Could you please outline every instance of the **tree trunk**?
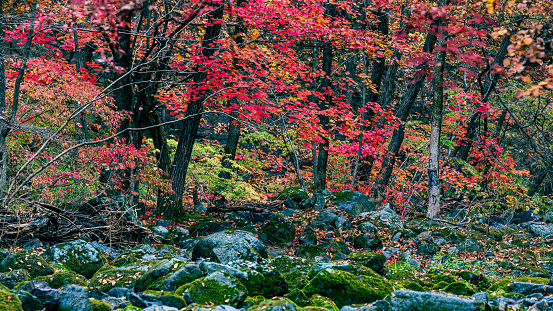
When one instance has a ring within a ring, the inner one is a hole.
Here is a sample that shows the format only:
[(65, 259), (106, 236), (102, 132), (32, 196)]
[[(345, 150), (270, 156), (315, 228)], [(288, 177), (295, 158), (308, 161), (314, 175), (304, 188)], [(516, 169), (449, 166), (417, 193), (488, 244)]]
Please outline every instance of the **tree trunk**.
[[(6, 90), (5, 67), (4, 61), (7, 57), (4, 53), (4, 40), (0, 40), (0, 119), (1, 117), (0, 124), (0, 207), (4, 207), (4, 200), (7, 181), (7, 151), (6, 138), (9, 131), (9, 126), (6, 117), (7, 117), (6, 112), (7, 107), (6, 102)], [(4, 1), (0, 0), (0, 36), (4, 39), (4, 28), (5, 24), (3, 7)]]
[[(132, 22), (132, 10), (121, 11), (120, 17), (121, 21), (118, 30), (117, 44), (113, 44), (112, 52), (114, 57), (114, 63), (119, 67), (123, 68), (124, 73), (128, 73), (131, 69), (133, 54), (131, 48), (131, 36), (132, 30), (130, 26)], [(114, 94), (115, 105), (117, 110), (130, 113), (132, 111), (133, 91), (131, 74), (127, 74), (114, 85), (115, 88), (113, 92)], [(130, 118), (125, 118), (121, 123), (118, 130), (120, 131), (130, 127), (131, 122)], [(131, 141), (131, 134), (128, 130), (119, 137), (128, 141), (128, 143), (136, 143)]]
[(527, 191), (527, 195), (530, 197), (534, 196), (536, 194), (544, 180), (547, 175), (547, 168), (544, 168), (536, 177), (535, 175), (532, 184), (528, 190)]
[[(177, 217), (183, 213), (182, 205), (183, 195), (186, 177), (193, 147), (201, 119), (204, 106), (204, 101), (207, 95), (207, 90), (200, 88), (199, 93), (188, 105), (185, 115), (185, 119), (182, 125), (182, 129), (175, 156), (172, 164), (172, 168), (170, 176), (172, 184), (172, 189), (174, 193), (170, 196), (164, 196), (163, 203), (161, 210), (165, 217)], [(206, 30), (202, 43), (202, 53), (205, 58), (211, 58), (217, 49), (214, 45), (221, 31), (221, 23), (219, 22), (223, 16), (223, 8), (222, 6), (208, 13), (208, 18)], [(194, 74), (193, 83), (202, 87), (207, 76), (205, 69)]]
[[(325, 74), (325, 76), (321, 84), (321, 89), (326, 93), (325, 100), (320, 103), (319, 108), (321, 112), (329, 108), (332, 100), (331, 90), (332, 86), (331, 83), (332, 65), (333, 57), (332, 42), (329, 40), (323, 44), (323, 51), (322, 68)], [(323, 142), (318, 144), (317, 166), (316, 167), (314, 182), (314, 192), (319, 192), (326, 189), (326, 180), (327, 174), (329, 141), (327, 137), (321, 137)], [(319, 115), (320, 124), (322, 125), (323, 130), (328, 131), (329, 129), (329, 117), (324, 115)], [(335, 4), (329, 4), (327, 10), (327, 14), (332, 17), (335, 16)]]
[(429, 151), (428, 178), (429, 200), (427, 213), (427, 217), (433, 219), (438, 217), (440, 209), (440, 195), (439, 172), (440, 144), (440, 136), (442, 123), (443, 103), (443, 87), (445, 58), (446, 54), (444, 50), (437, 52), (435, 68), (432, 81), (433, 87), (433, 105), (432, 114), (431, 133)]
[[(221, 178), (230, 179), (231, 177), (230, 172), (226, 171), (232, 169), (232, 163), (235, 158), (240, 137), (241, 131), (241, 124), (236, 120), (238, 117), (238, 113), (235, 111), (231, 111), (229, 119), (228, 131), (228, 135), (227, 142), (224, 149), (224, 155), (222, 161), (222, 166), (225, 170), (221, 172), (220, 176)], [(237, 100), (233, 98), (234, 102)]]

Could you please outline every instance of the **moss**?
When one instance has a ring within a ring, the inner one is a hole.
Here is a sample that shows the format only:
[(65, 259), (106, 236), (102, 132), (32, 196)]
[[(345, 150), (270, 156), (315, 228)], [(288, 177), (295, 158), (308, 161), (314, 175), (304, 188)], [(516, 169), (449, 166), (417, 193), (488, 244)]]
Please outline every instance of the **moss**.
[[(143, 292), (142, 296), (146, 300), (155, 300), (159, 301), (164, 305), (172, 307), (179, 309), (186, 307), (187, 305), (186, 301), (182, 297), (169, 292), (155, 291), (150, 290)], [(151, 297), (152, 299), (148, 299)]]
[(366, 251), (358, 251), (348, 255), (348, 259), (352, 261), (363, 265), (378, 273), (384, 273), (384, 267), (386, 262), (386, 258), (383, 254), (379, 253), (375, 253)]
[(242, 279), (241, 282), (246, 288), (249, 296), (265, 295), (266, 280), (262, 273), (255, 270), (247, 270), (248, 275), (248, 279)]
[(443, 290), (445, 288), (449, 285), (449, 283), (442, 281), (441, 281), (437, 283), (432, 287), (432, 290), (439, 291), (439, 290)]
[(15, 311), (23, 310), (22, 308), (22, 304), (18, 297), (7, 289), (4, 285), (0, 285), (0, 310), (4, 310)]
[(305, 293), (305, 292), (299, 289), (293, 289), (286, 297), (299, 306), (305, 306), (309, 303), (309, 299)]
[(308, 244), (304, 244), (299, 246), (296, 252), (296, 256), (311, 260), (315, 259), (317, 257), (329, 257), (326, 253), (326, 252), (322, 247), (314, 245)]
[(108, 264), (111, 266), (116, 267), (121, 267), (133, 264), (139, 265), (143, 262), (140, 259), (142, 258), (143, 254), (139, 252), (134, 252), (126, 251), (118, 256)]
[(244, 301), (242, 304), (241, 308), (246, 309), (248, 309), (261, 303), (265, 301), (266, 300), (265, 297), (261, 296), (262, 295), (258, 295), (253, 297), (248, 296)]
[(275, 200), (282, 200), (291, 199), (299, 203), (309, 197), (307, 193), (300, 187), (289, 187), (280, 192), (274, 199)]
[(297, 270), (304, 273), (308, 272), (313, 261), (304, 258), (292, 257), (284, 255), (278, 257), (274, 259), (270, 262), (270, 266), (274, 267), (278, 271), (284, 274), (293, 270)]
[[(514, 282), (523, 282), (537, 284), (543, 284), (545, 285), (549, 283), (550, 279), (546, 278), (538, 277), (518, 277), (520, 278), (516, 278)], [(512, 281), (511, 283), (513, 283)]]
[(282, 296), (288, 292), (288, 285), (286, 281), (280, 272), (276, 270), (271, 270), (267, 271), (263, 271), (262, 273), (265, 279), (264, 293), (265, 297), (271, 298), (277, 296)]
[(176, 295), (183, 296), (188, 303), (207, 304), (214, 304), (216, 305), (225, 304), (233, 306), (238, 306), (243, 302), (247, 295), (247, 290), (245, 286), (235, 278), (224, 272), (215, 272), (202, 279), (193, 281), (178, 288), (175, 292)]
[(451, 283), (457, 281), (457, 278), (454, 276), (444, 273), (444, 272), (431, 269), (427, 275), (427, 276), (435, 282), (442, 282)]
[(288, 286), (289, 291), (290, 290), (303, 288), (308, 282), (307, 276), (303, 273), (297, 270), (293, 270), (283, 275), (284, 278)]
[(334, 197), (336, 202), (339, 202), (351, 200), (353, 199), (353, 195), (354, 193), (350, 190), (341, 190), (343, 191), (339, 191), (333, 192)]
[(403, 288), (408, 290), (419, 291), (424, 292), (422, 291), (427, 291), (428, 288), (424, 286), (417, 282), (405, 282), (407, 283), (403, 283)]
[(143, 309), (141, 308), (136, 307), (129, 303), (130, 304), (126, 307), (122, 309), (116, 309), (113, 311), (139, 311)]
[(442, 228), (444, 229), (439, 229), (432, 232), (432, 235), (436, 237), (443, 238), (449, 242), (454, 244), (462, 242), (465, 238), (465, 236), (458, 230), (454, 230), (447, 228)]
[(475, 286), (476, 286), (481, 289), (487, 289), (490, 285), (490, 284), (487, 278), (483, 275), (482, 274), (466, 270), (464, 270), (456, 273), (456, 275), (460, 277), (464, 280)]
[(271, 311), (292, 310), (296, 310), (298, 309), (296, 304), (290, 300), (286, 298), (282, 298), (284, 299), (276, 300), (268, 300), (261, 303), (248, 309), (248, 311)]
[(317, 294), (322, 295), (331, 299), (340, 307), (358, 303), (370, 303), (384, 298), (392, 292), (393, 288), (388, 281), (381, 277), (373, 277), (361, 275), (357, 276), (349, 272), (326, 269), (318, 273), (304, 288), (305, 293), (309, 296)]
[(91, 300), (90, 300), (92, 307), (94, 311), (111, 311), (112, 309), (110, 305), (104, 301), (93, 299)]
[(509, 284), (510, 284), (514, 281), (507, 279), (503, 279), (505, 280), (501, 280), (494, 283), (489, 287), (487, 291), (490, 295), (495, 292), (499, 292), (501, 291), (505, 292), (508, 288)]
[(309, 300), (309, 306), (320, 307), (333, 311), (339, 311), (339, 309), (335, 303), (330, 299), (326, 297), (318, 295), (313, 295)]
[(84, 277), (79, 275), (73, 271), (60, 271), (48, 276), (42, 276), (35, 279), (38, 281), (43, 281), (48, 283), (51, 288), (59, 289), (66, 285), (73, 284), (81, 286), (86, 287), (88, 283)]
[(549, 271), (548, 270), (544, 268), (528, 262), (521, 262), (517, 264), (518, 268), (527, 274), (531, 275), (535, 277), (541, 277), (546, 278), (550, 277)]
[(31, 279), (29, 272), (26, 270), (20, 269), (18, 270), (14, 270), (9, 272), (3, 273), (0, 274), (0, 284), (4, 285), (9, 288), (13, 288), (17, 283), (22, 282), (30, 281)]
[(477, 290), (471, 285), (465, 281), (458, 281), (450, 284), (442, 290), (446, 292), (452, 293), (456, 295), (470, 296), (477, 292)]
[(90, 278), (107, 262), (106, 258), (96, 249), (93, 248), (84, 241), (82, 240), (76, 240), (78, 241), (60, 243), (51, 247), (41, 255), (49, 261), (61, 264), (69, 270), (77, 272), (85, 277)]
[(53, 267), (43, 258), (27, 250), (21, 250), (23, 251), (18, 251), (14, 254), (11, 254), (5, 259), (7, 264), (0, 266), (0, 272), (6, 272), (11, 270), (15, 270), (22, 269), (27, 270), (32, 278), (35, 278), (39, 276), (49, 275), (55, 272)]
[(282, 244), (290, 242), (294, 240), (296, 236), (295, 227), (291, 221), (280, 215), (278, 215), (273, 218), (269, 220), (267, 224), (260, 230), (267, 236), (267, 240), (273, 243)]
[(88, 285), (90, 289), (105, 292), (109, 291), (112, 287), (131, 287), (134, 282), (141, 276), (146, 272), (136, 269), (127, 269), (116, 267), (112, 267), (107, 265), (103, 267), (93, 276)]

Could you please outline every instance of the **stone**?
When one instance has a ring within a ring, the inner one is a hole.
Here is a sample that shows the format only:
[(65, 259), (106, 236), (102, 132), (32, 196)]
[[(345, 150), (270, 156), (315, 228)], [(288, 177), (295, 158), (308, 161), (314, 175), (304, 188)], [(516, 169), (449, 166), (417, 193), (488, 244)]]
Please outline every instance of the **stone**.
[(164, 238), (168, 238), (167, 237), (169, 233), (169, 230), (163, 226), (157, 226), (152, 229), (152, 230), (154, 233)]
[(553, 221), (553, 211), (549, 210), (542, 216), (542, 221), (545, 223), (552, 223)]
[(170, 259), (164, 259), (160, 261), (154, 265), (145, 273), (137, 279), (134, 285), (135, 292), (140, 292), (146, 290), (149, 286), (160, 278), (169, 274), (177, 270), (180, 266), (184, 266), (186, 263), (182, 261), (181, 261), (174, 258)]
[(61, 293), (59, 300), (59, 310), (85, 311), (93, 311), (93, 306), (89, 298), (90, 298), (88, 292), (86, 288), (75, 285), (70, 285), (65, 287)]
[(296, 228), (294, 224), (287, 218), (281, 215), (275, 215), (270, 218), (266, 225), (261, 228), (261, 232), (265, 234), (267, 243), (270, 245), (280, 245), (285, 244), (291, 242), (295, 239), (296, 235)]
[(529, 295), (537, 293), (544, 294), (553, 294), (553, 286), (548, 285), (528, 283), (522, 282), (515, 282), (508, 286), (509, 293), (510, 292), (512, 292), (521, 294), (525, 296), (529, 296)]
[(349, 223), (345, 217), (338, 215), (334, 210), (326, 209), (319, 213), (315, 220), (309, 224), (306, 229), (306, 232), (309, 231), (308, 233), (312, 233), (314, 229), (318, 229), (327, 231), (334, 230), (342, 230), (349, 229), (350, 227)]
[(432, 256), (439, 252), (440, 248), (437, 244), (430, 241), (423, 240), (418, 243), (417, 244), (417, 253), (426, 256)]
[(479, 251), (482, 247), (481, 243), (472, 238), (467, 238), (467, 239), (456, 246), (456, 247), (459, 251), (466, 252), (470, 252), (470, 253)]
[(34, 311), (43, 310), (44, 307), (38, 298), (30, 294), (29, 292), (21, 290), (14, 290), (13, 293), (17, 295), (22, 305), (23, 311)]
[(196, 263), (189, 263), (184, 266), (180, 268), (175, 272), (167, 277), (164, 281), (162, 285), (160, 285), (160, 289), (166, 291), (174, 291), (181, 286), (199, 278), (204, 276), (204, 272), (200, 269), (200, 265)]
[(18, 296), (10, 291), (6, 288), (2, 286), (0, 286), (0, 310), (13, 311), (19, 311), (23, 310), (22, 308), (22, 304)]
[(498, 307), (504, 309), (509, 309), (508, 307), (516, 304), (516, 301), (510, 298), (504, 297), (498, 297), (493, 300), (489, 302), (491, 306), (496, 307)]
[(175, 292), (176, 295), (182, 295), (187, 303), (194, 303), (203, 304), (212, 303), (216, 305), (221, 304), (227, 304), (233, 306), (238, 306), (244, 301), (248, 293), (246, 287), (237, 279), (227, 273), (218, 271), (210, 274), (203, 278), (182, 286), (178, 288)]
[(176, 227), (169, 228), (168, 231), (168, 236), (167, 238), (174, 244), (188, 240), (190, 238), (190, 234), (189, 230), (186, 229), (179, 226), (174, 226)]
[(47, 310), (56, 310), (58, 306), (61, 294), (60, 290), (53, 289), (45, 282), (41, 282), (33, 280), (21, 286), (20, 289), (29, 293), (34, 296), (42, 303), (43, 307)]
[(377, 235), (363, 234), (362, 234), (355, 237), (354, 236), (353, 244), (354, 248), (359, 249), (375, 250), (378, 249), (382, 247), (382, 241)]
[(136, 280), (146, 273), (151, 267), (151, 265), (131, 266), (115, 267), (106, 265), (96, 272), (89, 282), (88, 286), (91, 290), (103, 292), (107, 292), (115, 287), (123, 287), (132, 288)]
[(513, 215), (511, 221), (511, 223), (516, 224), (520, 224), (533, 221), (536, 216), (531, 210), (527, 210), (529, 211), (515, 212)]
[(30, 251), (26, 250), (22, 250), (15, 253), (10, 253), (4, 258), (0, 264), (0, 272), (7, 272), (13, 270), (23, 269), (28, 271), (29, 275), (33, 278), (40, 276), (49, 275), (53, 274), (55, 271), (53, 267), (42, 257), (37, 255)]
[(160, 305), (162, 306), (157, 305), (155, 306), (150, 306), (142, 309), (142, 311), (177, 311), (180, 309), (173, 307), (166, 306)]
[(367, 216), (374, 222), (378, 222), (383, 225), (393, 229), (403, 229), (404, 227), (402, 222), (396, 212), (392, 210), (391, 206), (389, 204), (385, 204), (382, 209), (376, 212), (364, 213), (358, 216)]
[(296, 311), (298, 308), (296, 304), (288, 299), (284, 298), (285, 299), (275, 300), (271, 300), (265, 301), (256, 306), (254, 306), (248, 309), (248, 311)]
[(460, 252), (458, 248), (454, 246), (453, 246), (449, 248), (448, 247), (447, 253), (449, 256), (454, 257), (458, 257)]
[(389, 302), (385, 300), (378, 300), (368, 305), (364, 306), (357, 307), (347, 306), (342, 307), (339, 311), (389, 311), (391, 310), (391, 306)]
[(120, 298), (126, 297), (129, 291), (129, 289), (122, 287), (115, 287), (111, 289), (106, 293), (106, 294), (111, 297)]
[(167, 219), (159, 219), (157, 222), (157, 226), (167, 227), (172, 226), (172, 221)]
[(488, 300), (489, 295), (485, 292), (480, 292), (472, 295), (471, 298), (476, 299), (474, 300), (480, 301), (487, 302)]
[(74, 271), (90, 279), (107, 261), (101, 252), (82, 239), (73, 241), (61, 243), (51, 246), (42, 256), (49, 261), (62, 264), (69, 270)]
[(421, 292), (405, 290), (397, 290), (392, 293), (390, 301), (392, 311), (402, 311), (406, 310), (415, 311), (438, 310), (443, 311), (479, 311), (486, 310), (486, 302), (478, 301), (467, 298), (463, 298), (452, 295), (448, 295), (432, 292)]
[(47, 282), (50, 287), (57, 289), (59, 289), (67, 285), (72, 284), (83, 286), (87, 286), (88, 282), (84, 276), (78, 275), (75, 271), (61, 270), (52, 275), (46, 276), (41, 276), (36, 278), (34, 280)]
[(526, 230), (531, 234), (538, 237), (543, 238), (553, 235), (553, 224), (544, 224), (532, 222), (533, 223), (529, 223), (526, 227)]
[(342, 209), (352, 215), (357, 216), (363, 213), (370, 212), (376, 210), (374, 204), (366, 195), (356, 191), (347, 190), (343, 190), (332, 193), (335, 198), (332, 202), (338, 207), (336, 208)]
[(320, 210), (324, 209), (326, 204), (326, 200), (324, 194), (319, 192), (319, 193), (314, 194), (314, 209), (318, 209)]
[(15, 284), (19, 282), (30, 281), (31, 279), (30, 274), (26, 271), (28, 270), (18, 269), (19, 270), (14, 270), (9, 272), (1, 273), (0, 274), (0, 284), (12, 289)]
[(370, 252), (364, 251), (358, 251), (348, 255), (348, 259), (354, 262), (362, 265), (378, 273), (383, 273), (386, 261), (386, 258), (384, 254)]
[(391, 283), (379, 276), (355, 275), (349, 272), (332, 269), (326, 269), (321, 271), (310, 280), (303, 290), (308, 297), (317, 294), (331, 299), (339, 307), (346, 305), (370, 303), (379, 300), (383, 299), (391, 293), (393, 289)]
[(227, 230), (209, 235), (200, 240), (194, 247), (192, 251), (192, 261), (201, 258), (211, 258), (216, 261), (221, 263), (225, 263), (239, 259), (251, 261), (255, 262), (260, 261), (268, 256), (266, 247), (250, 232), (238, 230)]
[(179, 309), (184, 308), (188, 305), (187, 304), (183, 297), (171, 293), (155, 291), (149, 291), (143, 292), (142, 297), (144, 300), (152, 303), (152, 305), (158, 304), (160, 305), (167, 306)]
[(373, 223), (369, 222), (364, 222), (359, 225), (359, 230), (366, 233), (377, 233), (379, 230)]

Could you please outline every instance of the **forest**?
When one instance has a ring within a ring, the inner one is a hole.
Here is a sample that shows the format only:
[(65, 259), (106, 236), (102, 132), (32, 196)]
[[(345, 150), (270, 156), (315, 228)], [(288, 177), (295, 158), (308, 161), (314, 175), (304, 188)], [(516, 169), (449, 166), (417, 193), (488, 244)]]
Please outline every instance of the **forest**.
[(353, 311), (363, 305), (364, 310), (553, 310), (553, 278), (553, 152), (553, 2), (547, 0), (97, 0), (0, 0), (0, 211), (0, 296), (0, 310), (163, 310), (264, 309)]

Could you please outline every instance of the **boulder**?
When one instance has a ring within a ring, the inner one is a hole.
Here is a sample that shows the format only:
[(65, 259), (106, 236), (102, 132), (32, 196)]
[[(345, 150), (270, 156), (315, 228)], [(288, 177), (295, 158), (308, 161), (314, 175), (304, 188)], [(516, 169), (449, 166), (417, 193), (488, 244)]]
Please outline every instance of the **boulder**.
[(298, 308), (296, 304), (290, 300), (285, 298), (284, 299), (276, 300), (269, 300), (261, 303), (248, 309), (250, 311), (296, 311)]
[(167, 306), (179, 309), (184, 308), (187, 306), (186, 302), (182, 296), (176, 295), (172, 293), (163, 292), (157, 291), (147, 291), (142, 294), (142, 297), (145, 301), (152, 302), (152, 305), (156, 304), (159, 305)]
[(18, 296), (10, 291), (5, 287), (0, 286), (0, 310), (18, 311), (23, 310), (22, 308), (22, 304)]
[(34, 296), (42, 303), (43, 307), (47, 310), (57, 310), (61, 294), (61, 290), (53, 289), (45, 282), (41, 282), (34, 280), (21, 286), (20, 289), (29, 293)]
[(96, 272), (96, 273), (91, 279), (88, 285), (91, 290), (106, 292), (115, 287), (121, 287), (132, 288), (136, 280), (146, 273), (151, 267), (151, 265), (135, 266), (114, 267), (109, 265), (106, 265)]
[(32, 279), (36, 277), (53, 274), (55, 272), (53, 267), (42, 257), (33, 253), (33, 252), (26, 250), (22, 250), (15, 253), (10, 253), (4, 258), (0, 264), (0, 272), (7, 272), (12, 270), (16, 270), (20, 269), (27, 270)]
[(384, 273), (384, 267), (386, 262), (386, 258), (384, 254), (364, 251), (358, 251), (348, 255), (348, 259), (354, 262), (362, 265), (378, 273)]
[(5, 286), (9, 288), (9, 289), (13, 288), (14, 285), (19, 282), (29, 281), (32, 279), (27, 271), (28, 270), (19, 269), (18, 270), (14, 270), (9, 272), (1, 273), (0, 274), (0, 284)]
[(204, 272), (200, 269), (200, 265), (196, 263), (189, 263), (184, 266), (180, 268), (172, 274), (167, 277), (159, 287), (154, 289), (158, 289), (166, 291), (174, 291), (181, 286), (197, 279), (204, 276)]
[(217, 305), (222, 304), (227, 304), (233, 306), (238, 306), (244, 301), (247, 295), (247, 289), (240, 281), (229, 274), (222, 272), (215, 272), (205, 277), (182, 286), (178, 288), (175, 294), (183, 296), (187, 303), (208, 304), (213, 304)]
[(336, 208), (342, 209), (352, 215), (357, 216), (363, 213), (370, 212), (376, 210), (374, 204), (366, 195), (356, 191), (346, 190), (341, 191), (333, 192), (334, 197), (333, 203), (338, 207)]
[(23, 309), (23, 311), (35, 311), (42, 310), (45, 308), (44, 307), (38, 298), (30, 294), (29, 292), (21, 290), (14, 290), (13, 293), (17, 295), (17, 296), (21, 302)]
[(83, 240), (76, 240), (74, 241), (61, 243), (51, 246), (42, 256), (48, 260), (48, 261), (63, 264), (68, 269), (76, 272), (90, 279), (107, 261), (100, 251), (85, 241)]
[(167, 238), (169, 234), (169, 230), (166, 227), (162, 226), (157, 226), (152, 229), (152, 230), (154, 233), (160, 236), (165, 239), (166, 238)]
[(292, 241), (296, 238), (295, 225), (289, 219), (283, 216), (279, 215), (275, 215), (270, 218), (266, 225), (260, 231), (265, 234), (266, 238), (266, 242), (270, 245), (281, 245)]
[(475, 252), (479, 251), (482, 247), (482, 244), (472, 238), (467, 238), (467, 239), (456, 246), (456, 247), (459, 251), (466, 252)]
[(368, 305), (359, 307), (347, 306), (342, 307), (339, 311), (389, 311), (391, 310), (391, 306), (389, 302), (385, 300), (378, 300)]
[(38, 281), (43, 281), (47, 283), (51, 288), (59, 289), (69, 284), (73, 284), (86, 287), (88, 282), (84, 276), (79, 275), (73, 271), (62, 270), (55, 273), (52, 275), (38, 277), (34, 279)]
[(169, 240), (174, 244), (185, 241), (190, 238), (190, 234), (189, 230), (186, 229), (179, 226), (176, 226), (169, 229), (168, 230), (168, 240)]
[(426, 256), (432, 256), (439, 252), (440, 248), (437, 244), (427, 240), (424, 240), (417, 243), (417, 253)]
[(380, 223), (382, 225), (394, 229), (403, 229), (404, 227), (402, 222), (397, 213), (393, 210), (389, 204), (385, 204), (382, 209), (376, 212), (363, 213), (358, 216), (363, 217), (367, 216), (374, 222)]
[(528, 283), (522, 282), (515, 282), (508, 286), (509, 293), (510, 292), (512, 292), (521, 294), (525, 296), (529, 296), (529, 295), (537, 293), (544, 294), (553, 294), (553, 286), (548, 285)]
[(366, 233), (377, 233), (379, 230), (373, 223), (369, 222), (364, 222), (359, 225), (359, 230)]
[(392, 293), (390, 301), (392, 311), (402, 311), (406, 310), (415, 311), (438, 310), (443, 311), (480, 311), (487, 310), (485, 302), (460, 297), (452, 295), (448, 295), (432, 292), (421, 292), (405, 290), (397, 290)]
[(533, 222), (532, 222), (525, 226), (525, 227), (528, 232), (533, 235), (536, 236), (543, 238), (553, 235), (553, 224), (544, 224)]
[(186, 264), (185, 262), (173, 258), (171, 259), (164, 259), (153, 265), (149, 270), (136, 280), (134, 288), (136, 292), (140, 292), (146, 290), (149, 286), (160, 278), (178, 270), (178, 269)]
[(94, 311), (93, 306), (89, 298), (90, 298), (88, 292), (86, 288), (74, 285), (69, 285), (64, 288), (60, 296), (59, 301), (59, 309), (63, 310), (82, 311)]
[(542, 221), (545, 223), (552, 223), (553, 221), (553, 211), (547, 211), (542, 217)]
[(266, 247), (251, 233), (239, 230), (227, 230), (209, 235), (199, 241), (194, 247), (192, 251), (192, 261), (201, 258), (210, 258), (221, 263), (226, 263), (231, 261), (240, 259), (254, 262), (259, 261), (268, 256)]
[(313, 232), (313, 229), (318, 229), (327, 231), (340, 229), (345, 230), (350, 228), (349, 222), (345, 216), (339, 216), (334, 210), (326, 209), (319, 213), (315, 220), (310, 223), (306, 229), (308, 231)]
[(340, 307), (346, 305), (370, 303), (379, 300), (383, 299), (391, 293), (393, 289), (392, 285), (382, 277), (361, 275), (357, 275), (344, 271), (333, 269), (326, 269), (321, 271), (305, 286), (303, 290), (308, 297), (316, 294), (328, 297)]
[(382, 243), (382, 239), (375, 234), (363, 234), (356, 236), (353, 240), (353, 244), (354, 248), (359, 249), (375, 250), (381, 248), (383, 244)]

